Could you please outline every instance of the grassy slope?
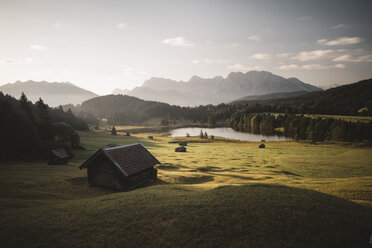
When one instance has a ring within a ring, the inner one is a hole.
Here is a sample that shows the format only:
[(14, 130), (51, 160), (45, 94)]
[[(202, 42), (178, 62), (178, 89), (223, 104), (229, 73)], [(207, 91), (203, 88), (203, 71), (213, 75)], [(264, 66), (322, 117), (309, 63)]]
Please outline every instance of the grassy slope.
[[(114, 137), (98, 133), (90, 134), (82, 133), (82, 142), (89, 150), (78, 152), (68, 166), (48, 166), (43, 163), (13, 163), (0, 165), (0, 247), (140, 247), (193, 247), (197, 246), (210, 247), (283, 247), (368, 247), (368, 239), (372, 231), (372, 212), (370, 203), (372, 199), (372, 163), (371, 148), (349, 147), (331, 144), (313, 145), (292, 142), (268, 143), (266, 149), (257, 149), (257, 143), (227, 143), (220, 141), (213, 143), (190, 143), (186, 153), (173, 153), (176, 144), (168, 144), (169, 138), (154, 135), (155, 141), (144, 140), (148, 134), (141, 134), (134, 137)], [(72, 183), (67, 179), (85, 177), (86, 171), (77, 170), (78, 165), (98, 148), (109, 143), (125, 144), (140, 141), (164, 164), (158, 167), (160, 180), (157, 184), (132, 191), (119, 193), (89, 186), (85, 183)], [(366, 203), (361, 205), (356, 202)]]

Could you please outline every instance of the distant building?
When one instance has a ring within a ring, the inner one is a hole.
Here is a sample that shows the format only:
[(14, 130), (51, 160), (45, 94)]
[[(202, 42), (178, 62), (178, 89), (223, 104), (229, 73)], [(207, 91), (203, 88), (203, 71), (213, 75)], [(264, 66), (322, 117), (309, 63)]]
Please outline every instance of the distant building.
[(87, 168), (88, 182), (92, 185), (105, 187), (121, 191), (135, 188), (145, 183), (157, 179), (157, 171), (154, 166), (161, 163), (140, 143), (136, 143), (128, 145), (104, 148), (101, 148), (78, 168), (80, 169)]
[(63, 165), (68, 163), (68, 159), (71, 157), (66, 151), (64, 148), (60, 148), (58, 149), (54, 149), (50, 151), (48, 160), (47, 164), (50, 165)]

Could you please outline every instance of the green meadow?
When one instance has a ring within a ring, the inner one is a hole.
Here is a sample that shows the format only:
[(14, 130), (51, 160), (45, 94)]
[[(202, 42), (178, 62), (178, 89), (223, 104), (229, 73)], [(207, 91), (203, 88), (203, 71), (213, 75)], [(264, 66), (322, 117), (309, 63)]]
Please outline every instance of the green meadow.
[[(206, 140), (197, 137), (183, 138), (170, 138), (164, 133), (142, 133), (126, 136), (121, 132), (115, 137), (104, 131), (80, 132), (82, 145), (88, 150), (76, 152), (67, 166), (52, 166), (42, 162), (13, 162), (0, 164), (0, 247), (7, 247), (371, 247), (368, 243), (372, 230), (372, 148), (362, 144), (336, 143), (265, 142), (266, 149), (258, 149), (259, 143), (228, 140), (218, 137)], [(158, 180), (133, 191), (117, 192), (102, 188), (88, 186), (86, 179), (86, 170), (79, 170), (78, 166), (99, 148), (111, 143), (122, 145), (141, 141), (163, 164), (157, 165)], [(173, 152), (181, 140), (188, 140), (187, 153)], [(149, 134), (153, 136), (153, 140), (148, 139)]]

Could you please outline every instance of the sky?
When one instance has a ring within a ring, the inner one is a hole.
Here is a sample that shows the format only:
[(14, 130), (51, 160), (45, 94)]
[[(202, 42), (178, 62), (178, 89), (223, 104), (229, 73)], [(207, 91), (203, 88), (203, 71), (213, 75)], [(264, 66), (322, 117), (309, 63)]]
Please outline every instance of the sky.
[(350, 83), (372, 77), (372, 1), (350, 0), (308, 1), (296, 0), (262, 0), (258, 1), (224, 0), (190, 0), (186, 1), (168, 0), (138, 0), (134, 1), (92, 0), (0, 0), (0, 85), (27, 80), (58, 82), (70, 82), (101, 95), (111, 93), (114, 88), (132, 89), (152, 77), (160, 77), (186, 81), (194, 75), (206, 78), (218, 76), (226, 77), (230, 72), (237, 71), (246, 72), (251, 70), (266, 71), (285, 77), (296, 77), (305, 82), (318, 86)]

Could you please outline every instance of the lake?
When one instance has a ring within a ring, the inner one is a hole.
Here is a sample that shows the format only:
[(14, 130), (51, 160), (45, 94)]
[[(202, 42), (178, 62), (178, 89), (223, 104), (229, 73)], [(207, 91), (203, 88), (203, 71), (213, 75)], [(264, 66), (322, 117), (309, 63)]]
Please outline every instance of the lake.
[(206, 131), (209, 137), (212, 135), (226, 138), (239, 140), (244, 141), (259, 141), (263, 140), (268, 141), (285, 141), (292, 140), (292, 138), (276, 135), (263, 135), (237, 131), (231, 128), (226, 127), (214, 128), (186, 127), (188, 128), (179, 128), (170, 130), (170, 137), (186, 137), (186, 133), (188, 133), (192, 136), (199, 136), (202, 129), (204, 134)]

